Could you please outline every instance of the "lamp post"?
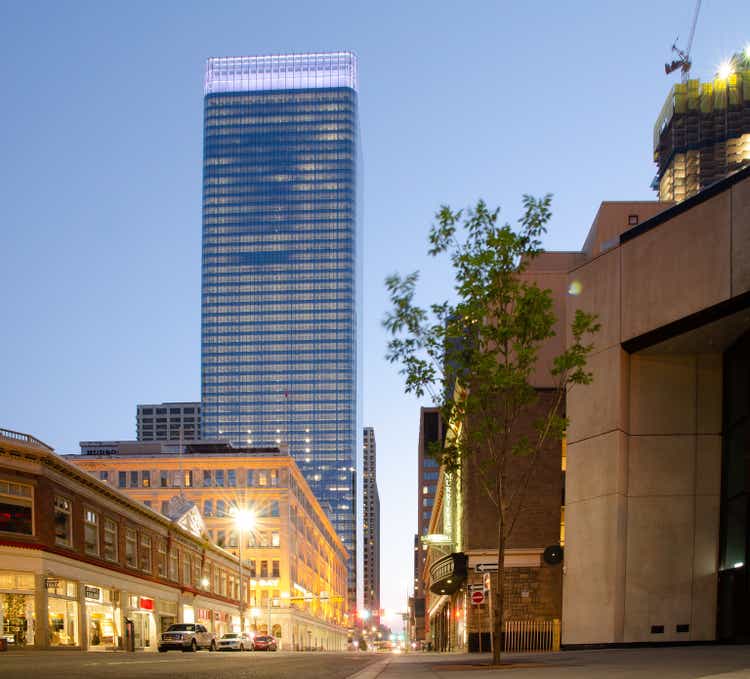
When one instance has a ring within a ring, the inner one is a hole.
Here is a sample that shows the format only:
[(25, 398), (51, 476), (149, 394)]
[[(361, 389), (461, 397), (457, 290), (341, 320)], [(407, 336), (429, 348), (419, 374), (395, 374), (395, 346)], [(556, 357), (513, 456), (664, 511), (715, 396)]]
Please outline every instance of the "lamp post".
[(255, 525), (255, 512), (245, 509), (240, 510), (236, 509), (232, 513), (238, 533), (239, 549), (239, 603), (240, 625), (240, 633), (244, 633), (245, 628), (244, 611), (245, 598), (243, 588), (243, 550), (244, 536), (245, 532), (253, 529)]
[(254, 634), (257, 634), (257, 619), (261, 612), (258, 608), (254, 607), (251, 610), (251, 615), (253, 618)]

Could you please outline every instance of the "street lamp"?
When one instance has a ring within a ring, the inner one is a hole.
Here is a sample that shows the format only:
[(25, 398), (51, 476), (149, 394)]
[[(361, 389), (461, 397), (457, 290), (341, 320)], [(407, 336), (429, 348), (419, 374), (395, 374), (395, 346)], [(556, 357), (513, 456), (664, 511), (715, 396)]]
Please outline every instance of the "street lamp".
[(238, 532), (239, 546), (239, 602), (240, 624), (240, 633), (244, 633), (245, 628), (244, 613), (244, 609), (245, 599), (243, 589), (243, 552), (244, 534), (250, 531), (255, 527), (256, 521), (256, 514), (251, 510), (233, 508), (232, 515)]
[(251, 610), (251, 616), (253, 617), (254, 625), (253, 623), (254, 629), (254, 634), (257, 634), (257, 619), (258, 617), (261, 613), (260, 609), (253, 607)]

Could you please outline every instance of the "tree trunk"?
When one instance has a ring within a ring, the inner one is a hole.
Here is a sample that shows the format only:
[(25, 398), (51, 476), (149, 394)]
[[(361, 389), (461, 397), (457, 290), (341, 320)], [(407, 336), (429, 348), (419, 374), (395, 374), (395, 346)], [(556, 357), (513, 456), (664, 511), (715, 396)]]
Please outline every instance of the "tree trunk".
[(504, 557), (505, 535), (503, 515), (502, 510), (498, 512), (498, 562), (496, 584), (492, 593), (493, 598), (492, 615), (492, 644), (493, 655), (492, 664), (496, 665), (501, 663), (501, 657), (503, 646), (504, 592)]

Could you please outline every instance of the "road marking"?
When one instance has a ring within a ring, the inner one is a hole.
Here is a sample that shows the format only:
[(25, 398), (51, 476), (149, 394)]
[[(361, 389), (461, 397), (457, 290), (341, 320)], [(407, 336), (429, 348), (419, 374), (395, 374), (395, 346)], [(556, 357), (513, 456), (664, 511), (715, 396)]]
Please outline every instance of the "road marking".
[[(101, 661), (86, 663), (84, 663), (84, 666), (104, 666), (123, 665), (146, 664), (169, 663), (174, 663), (177, 659), (164, 659), (142, 660), (125, 660), (106, 662), (108, 661)], [(180, 659), (179, 661), (185, 662), (188, 659)]]

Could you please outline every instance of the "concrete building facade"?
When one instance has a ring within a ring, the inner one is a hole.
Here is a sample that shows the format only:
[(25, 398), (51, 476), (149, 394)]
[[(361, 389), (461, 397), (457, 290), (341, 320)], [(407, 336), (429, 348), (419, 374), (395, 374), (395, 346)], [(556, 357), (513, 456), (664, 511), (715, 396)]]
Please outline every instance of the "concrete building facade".
[(201, 402), (166, 402), (158, 404), (138, 404), (136, 414), (136, 436), (138, 441), (158, 441), (197, 440), (201, 439)]
[(603, 203), (581, 252), (543, 254), (526, 273), (554, 291), (561, 333), (544, 351), (547, 360), (566, 342), (565, 327), (577, 308), (598, 314), (602, 326), (589, 362), (593, 384), (572, 389), (567, 398), (568, 417), (563, 606), (563, 643), (569, 645), (728, 640), (750, 640), (747, 569), (749, 536), (747, 475), (740, 472), (747, 450), (750, 307), (750, 170), (741, 170), (677, 205), (640, 203)]

